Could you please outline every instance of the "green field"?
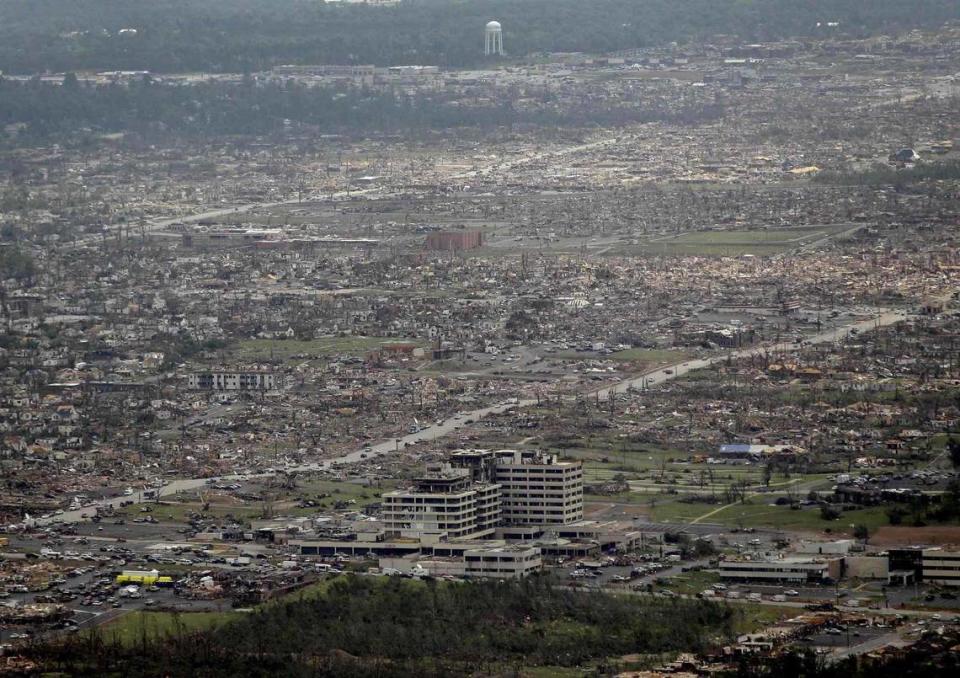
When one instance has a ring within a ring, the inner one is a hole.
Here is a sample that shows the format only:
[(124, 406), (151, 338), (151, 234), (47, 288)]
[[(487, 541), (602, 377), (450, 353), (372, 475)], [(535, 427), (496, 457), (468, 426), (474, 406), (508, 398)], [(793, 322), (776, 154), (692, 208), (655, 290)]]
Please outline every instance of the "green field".
[(663, 587), (668, 589), (678, 594), (687, 595), (696, 595), (720, 581), (719, 575), (713, 572), (701, 571), (692, 571), (685, 573), (673, 576), (669, 578), (669, 583)]
[[(808, 508), (795, 510), (788, 507), (767, 504), (748, 499), (748, 503), (730, 505), (704, 519), (703, 522), (735, 526), (771, 527), (784, 529), (815, 530), (824, 530), (828, 528), (836, 532), (849, 532), (852, 524), (862, 524), (873, 530), (889, 523), (884, 507), (874, 507), (844, 512), (839, 519), (831, 521), (823, 520), (818, 508)], [(723, 504), (685, 503), (671, 499), (657, 502), (651, 509), (649, 517), (658, 521), (687, 523), (724, 506)]]
[(734, 608), (737, 612), (734, 625), (734, 631), (739, 634), (752, 633), (786, 619), (794, 618), (801, 611), (794, 608), (768, 605), (746, 604), (734, 604)]
[(736, 256), (747, 254), (759, 256), (774, 254), (794, 249), (840, 232), (846, 228), (842, 226), (819, 226), (811, 228), (802, 228), (741, 231), (698, 231), (686, 233), (674, 238), (651, 241), (641, 245), (643, 253), (662, 255), (691, 255)]
[[(272, 488), (269, 492), (273, 500), (273, 507), (275, 515), (296, 516), (314, 515), (318, 509), (331, 508), (340, 501), (355, 504), (357, 508), (378, 501), (380, 493), (394, 489), (396, 481), (385, 481), (379, 486), (368, 486), (357, 483), (305, 478), (297, 478), (293, 489), (278, 491)], [(197, 490), (166, 497), (159, 503), (130, 506), (116, 509), (116, 514), (124, 516), (127, 520), (150, 516), (161, 522), (188, 523), (192, 514), (203, 512), (207, 516), (221, 518), (230, 515), (240, 520), (247, 520), (263, 517), (264, 503), (259, 501), (247, 501), (231, 503), (231, 497), (225, 497), (217, 491), (204, 490), (204, 499), (210, 503), (205, 511)], [(296, 505), (301, 498), (316, 501), (317, 507), (301, 507)], [(151, 512), (141, 512), (142, 507), (149, 507)], [(259, 492), (261, 488), (254, 486), (250, 491)]]
[[(144, 637), (148, 640), (200, 630), (212, 629), (238, 619), (243, 612), (231, 609), (222, 611), (182, 612), (154, 611), (132, 611), (102, 626), (97, 629), (106, 640), (117, 640), (126, 646), (140, 642)], [(309, 600), (322, 596), (334, 579), (323, 579), (296, 591), (257, 606), (277, 604), (278, 601)]]
[[(192, 513), (200, 513), (203, 506), (195, 496), (190, 502), (170, 501), (167, 497), (159, 503), (136, 505), (116, 509), (115, 513), (129, 521), (136, 518), (151, 516), (161, 522), (188, 523)], [(210, 509), (204, 512), (208, 516), (223, 518), (230, 515), (240, 520), (258, 517), (262, 512), (262, 505), (255, 503), (249, 502), (244, 504), (230, 505), (211, 503)], [(151, 512), (142, 512), (140, 507), (149, 507)]]
[(235, 619), (238, 613), (232, 611), (222, 612), (187, 612), (183, 613), (143, 611), (135, 611), (126, 614), (102, 626), (98, 630), (106, 641), (116, 640), (125, 645), (131, 645), (139, 642), (145, 638), (149, 641), (199, 630), (215, 628)]
[[(355, 502), (358, 508), (367, 504), (379, 501), (378, 495), (396, 488), (396, 481), (383, 481), (380, 486), (368, 486), (357, 483), (322, 480), (298, 480), (296, 491), (290, 493), (296, 496), (308, 498), (317, 498), (321, 495), (330, 495), (319, 500), (319, 507), (330, 508), (339, 501)], [(309, 511), (315, 512), (316, 508)]]
[(396, 338), (380, 337), (348, 336), (346, 337), (326, 337), (305, 341), (290, 339), (252, 339), (242, 340), (232, 345), (226, 350), (239, 360), (289, 360), (296, 356), (308, 356), (304, 360), (318, 359), (340, 355), (360, 356), (387, 344), (408, 343), (417, 343)]

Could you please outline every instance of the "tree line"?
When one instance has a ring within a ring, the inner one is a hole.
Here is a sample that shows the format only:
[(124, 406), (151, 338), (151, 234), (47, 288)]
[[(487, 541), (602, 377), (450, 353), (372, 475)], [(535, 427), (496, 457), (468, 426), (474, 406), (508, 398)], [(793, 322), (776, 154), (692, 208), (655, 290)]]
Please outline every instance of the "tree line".
[(15, 73), (61, 72), (80, 69), (116, 70), (253, 72), (288, 63), (369, 63), (378, 65), (427, 64), (446, 66), (473, 66), (482, 63), (483, 26), (490, 18), (502, 21), (506, 51), (515, 56), (557, 51), (606, 52), (702, 39), (719, 34), (735, 35), (748, 42), (796, 36), (815, 37), (840, 33), (856, 37), (881, 32), (899, 33), (916, 27), (935, 26), (960, 17), (960, 6), (953, 0), (704, 0), (409, 0), (388, 8), (304, 0), (35, 0), (0, 3), (0, 71)]
[(520, 581), (482, 581), (468, 584), (349, 576), (338, 578), (309, 596), (266, 605), (216, 629), (161, 638), (144, 638), (133, 647), (111, 642), (107, 634), (76, 637), (60, 643), (35, 646), (31, 653), (47, 670), (130, 675), (352, 675), (464, 675), (478, 670), (488, 675), (513, 666), (575, 666), (624, 654), (703, 650), (710, 644), (733, 637), (734, 610), (709, 601), (622, 596), (560, 588), (550, 577), (535, 577)]
[(174, 136), (266, 135), (301, 130), (328, 133), (403, 133), (466, 127), (491, 129), (518, 124), (555, 127), (608, 126), (657, 121), (694, 123), (715, 120), (722, 114), (722, 106), (714, 103), (691, 101), (678, 108), (657, 100), (642, 103), (600, 98), (577, 100), (561, 106), (545, 99), (539, 107), (517, 107), (509, 97), (502, 101), (463, 106), (454, 93), (413, 93), (335, 85), (307, 85), (293, 81), (259, 83), (248, 77), (241, 83), (210, 81), (188, 85), (160, 84), (148, 75), (130, 84), (89, 85), (79, 82), (74, 74), (67, 74), (62, 86), (33, 79), (28, 81), (0, 79), (0, 127), (19, 124), (23, 127), (5, 140), (8, 145), (60, 138), (66, 143), (77, 144), (103, 133), (130, 132), (161, 140)]

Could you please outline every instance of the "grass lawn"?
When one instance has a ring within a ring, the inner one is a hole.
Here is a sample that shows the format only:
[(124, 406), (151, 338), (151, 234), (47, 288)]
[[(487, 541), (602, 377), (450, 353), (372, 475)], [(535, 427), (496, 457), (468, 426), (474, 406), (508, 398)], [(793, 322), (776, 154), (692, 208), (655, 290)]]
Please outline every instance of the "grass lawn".
[[(320, 507), (329, 508), (339, 501), (355, 501), (358, 508), (365, 505), (380, 501), (376, 495), (393, 490), (396, 486), (396, 481), (383, 481), (380, 487), (374, 485), (368, 486), (357, 483), (322, 480), (303, 480), (297, 479), (297, 490), (290, 494), (307, 498), (314, 498), (323, 495), (330, 495), (318, 501)], [(315, 512), (316, 508), (309, 511)]]
[(714, 584), (719, 582), (720, 578), (718, 574), (712, 572), (700, 571), (693, 571), (673, 576), (669, 578), (669, 584), (664, 587), (673, 591), (678, 594), (695, 595), (710, 587)]
[[(703, 522), (735, 526), (769, 527), (787, 529), (823, 530), (829, 528), (837, 532), (850, 531), (850, 524), (864, 524), (871, 530), (889, 523), (884, 508), (874, 507), (844, 512), (839, 519), (832, 521), (822, 520), (819, 508), (807, 508), (795, 510), (788, 507), (759, 503), (754, 498), (753, 503), (739, 504), (727, 507), (708, 517)], [(656, 503), (651, 509), (651, 518), (658, 521), (671, 522), (689, 522), (721, 507), (722, 504), (684, 503), (673, 500), (664, 500)]]
[[(581, 460), (597, 469), (599, 473), (609, 471), (611, 476), (623, 471), (629, 479), (632, 473), (648, 471), (665, 467), (670, 475), (678, 471), (672, 464), (688, 459), (689, 453), (675, 448), (661, 448), (650, 445), (635, 445), (618, 438), (607, 436), (590, 436), (578, 441), (578, 447), (564, 446), (562, 450), (563, 456)], [(714, 475), (719, 478), (725, 476), (731, 469), (726, 469), (721, 473), (714, 467)], [(551, 447), (556, 447), (547, 439), (544, 444)]]
[[(243, 612), (230, 609), (221, 612), (217, 611), (187, 612), (151, 611), (143, 610), (130, 612), (97, 628), (106, 640), (116, 639), (127, 645), (139, 642), (144, 635), (149, 639), (216, 628), (237, 619)], [(275, 605), (278, 601), (307, 600), (320, 596), (334, 579), (326, 578), (262, 605)], [(225, 607), (229, 608), (229, 602), (224, 602)]]
[[(362, 485), (358, 483), (313, 479), (297, 479), (296, 489), (286, 491), (274, 499), (274, 511), (275, 515), (300, 516), (312, 515), (322, 508), (331, 508), (339, 501), (355, 503), (357, 508), (379, 501), (378, 494), (394, 489), (396, 481), (382, 482), (382, 487)], [(116, 509), (117, 514), (122, 515), (129, 521), (138, 517), (152, 516), (160, 522), (188, 523), (192, 513), (203, 513), (208, 516), (222, 518), (229, 515), (241, 520), (263, 518), (264, 507), (262, 502), (237, 500), (217, 493), (212, 493), (206, 497), (210, 502), (209, 510), (204, 511), (196, 491), (163, 498), (160, 504), (143, 504), (153, 510), (149, 513), (141, 512), (141, 504)], [(299, 498), (308, 498), (317, 501), (318, 506), (301, 508), (296, 505)]]
[(796, 616), (804, 611), (795, 608), (766, 605), (738, 604), (731, 605), (736, 612), (734, 623), (734, 631), (738, 634), (750, 633)]
[(232, 611), (220, 612), (191, 612), (177, 613), (171, 612), (135, 611), (126, 614), (98, 628), (106, 641), (115, 639), (126, 645), (133, 645), (145, 636), (148, 640), (213, 628), (229, 623), (238, 613)]
[(819, 227), (747, 231), (703, 231), (686, 233), (674, 238), (652, 241), (642, 244), (643, 251), (651, 254), (704, 255), (735, 256), (746, 254), (761, 256), (787, 251), (839, 232), (843, 227), (817, 226)]
[(267, 360), (271, 359), (288, 360), (297, 355), (306, 355), (308, 360), (343, 354), (358, 356), (387, 344), (404, 343), (419, 343), (396, 338), (355, 336), (345, 337), (326, 337), (305, 341), (286, 339), (253, 339), (243, 340), (231, 345), (227, 350), (235, 357), (242, 360)]
[[(203, 512), (207, 515), (221, 518), (231, 515), (239, 520), (259, 517), (262, 512), (262, 506), (257, 503), (231, 504), (211, 503), (209, 511), (203, 511), (203, 507), (200, 501), (196, 499), (184, 502), (175, 502), (165, 498), (160, 504), (151, 504), (135, 505), (116, 509), (117, 515), (122, 515), (129, 521), (139, 517), (153, 516), (157, 521), (164, 522), (188, 523), (190, 514)], [(151, 507), (151, 512), (141, 512), (141, 506)]]

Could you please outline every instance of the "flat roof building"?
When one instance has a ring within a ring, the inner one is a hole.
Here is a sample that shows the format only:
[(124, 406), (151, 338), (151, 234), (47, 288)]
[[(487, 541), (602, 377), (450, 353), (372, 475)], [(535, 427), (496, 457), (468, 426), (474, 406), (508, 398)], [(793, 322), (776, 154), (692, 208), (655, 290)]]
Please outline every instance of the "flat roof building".
[(385, 570), (396, 570), (402, 573), (425, 572), (432, 576), (445, 576), (506, 579), (524, 577), (543, 569), (540, 549), (534, 546), (510, 545), (495, 541), (480, 541), (478, 542), (446, 545), (424, 546), (420, 554), (403, 557), (384, 557), (379, 560), (380, 567)]
[(720, 562), (719, 569), (721, 579), (739, 581), (773, 581), (800, 584), (822, 582), (828, 577), (836, 579), (840, 577), (843, 558), (829, 559), (785, 558), (766, 560), (725, 560)]
[(537, 451), (500, 450), (496, 454), (495, 481), (501, 488), (502, 522), (507, 525), (537, 524), (542, 525), (566, 525), (583, 519), (583, 474), (581, 461), (559, 461), (556, 455)]
[(283, 375), (272, 372), (254, 370), (256, 371), (225, 371), (192, 373), (188, 377), (188, 385), (189, 389), (223, 391), (272, 390), (283, 389), (284, 381)]
[(456, 467), (467, 469), (475, 482), (492, 482), (500, 487), (501, 501), (501, 524), (506, 525), (566, 525), (583, 519), (583, 474), (581, 461), (560, 461), (555, 454), (535, 450), (523, 451), (506, 449), (502, 450), (457, 450), (450, 459)]
[(937, 584), (943, 586), (960, 586), (960, 550), (948, 550), (940, 548), (923, 549), (922, 562), (923, 582)]
[(500, 488), (492, 483), (474, 482), (468, 469), (455, 468), (448, 464), (435, 464), (428, 467), (426, 475), (415, 480), (414, 488), (385, 493), (382, 498), (382, 517), (387, 537), (417, 537), (426, 533), (434, 533), (440, 538), (451, 540), (470, 537), (476, 538), (492, 535), (501, 517)]

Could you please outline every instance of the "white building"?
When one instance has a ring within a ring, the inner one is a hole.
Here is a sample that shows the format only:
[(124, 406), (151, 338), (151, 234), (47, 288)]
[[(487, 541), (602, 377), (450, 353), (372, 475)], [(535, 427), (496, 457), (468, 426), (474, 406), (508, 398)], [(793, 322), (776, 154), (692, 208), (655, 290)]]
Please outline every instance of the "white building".
[(556, 455), (540, 451), (471, 449), (455, 451), (451, 458), (452, 465), (469, 471), (474, 482), (497, 484), (500, 489), (501, 525), (567, 525), (581, 520), (583, 516), (583, 474), (581, 461), (559, 461)]
[(415, 488), (384, 493), (382, 500), (382, 510), (385, 533), (390, 537), (419, 537), (432, 534), (439, 539), (452, 540), (469, 537), (481, 537), (491, 535), (500, 519), (500, 487), (491, 483), (474, 483), (468, 469), (455, 468), (447, 464), (436, 464), (428, 467), (426, 476), (416, 479)]
[(188, 385), (189, 389), (224, 391), (264, 390), (278, 390), (283, 388), (284, 380), (282, 375), (271, 372), (261, 371), (241, 371), (237, 372), (206, 372), (189, 374)]
[(947, 550), (940, 548), (923, 549), (922, 558), (922, 576), (924, 582), (947, 586), (960, 586), (960, 551), (954, 550)]
[(464, 558), (466, 566), (465, 577), (518, 578), (524, 577), (542, 569), (541, 553), (539, 547), (514, 545), (506, 545), (498, 547), (471, 550), (464, 553)]
[(535, 451), (500, 450), (496, 452), (495, 482), (501, 487), (502, 522), (508, 525), (534, 524), (539, 525), (565, 525), (581, 520), (583, 516), (583, 471), (581, 461), (559, 461), (556, 455)]
[(724, 560), (719, 563), (719, 572), (722, 579), (737, 581), (771, 581), (801, 584), (823, 581), (826, 577), (839, 578), (843, 559), (784, 558), (767, 560)]

